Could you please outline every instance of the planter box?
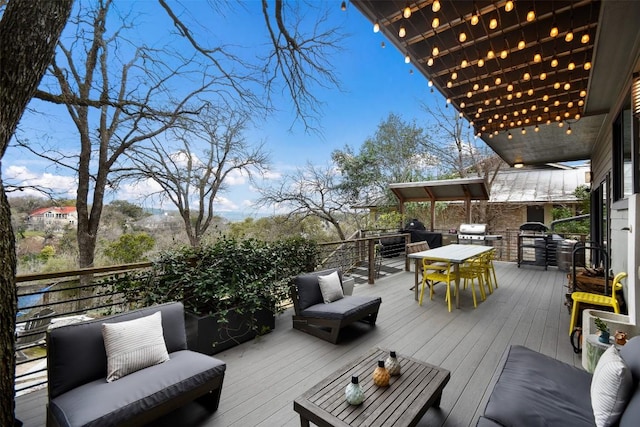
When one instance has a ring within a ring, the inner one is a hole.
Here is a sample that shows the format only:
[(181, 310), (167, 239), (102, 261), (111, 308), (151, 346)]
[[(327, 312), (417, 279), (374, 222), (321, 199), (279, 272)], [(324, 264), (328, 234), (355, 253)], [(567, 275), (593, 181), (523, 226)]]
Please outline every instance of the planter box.
[(275, 328), (275, 316), (272, 310), (262, 309), (255, 313), (256, 320), (258, 325), (257, 330), (252, 330), (250, 321), (247, 314), (241, 314), (231, 309), (228, 314), (228, 323), (219, 323), (216, 317), (207, 315), (202, 316), (185, 311), (185, 323), (188, 349), (208, 355), (212, 355), (225, 350), (269, 332)]

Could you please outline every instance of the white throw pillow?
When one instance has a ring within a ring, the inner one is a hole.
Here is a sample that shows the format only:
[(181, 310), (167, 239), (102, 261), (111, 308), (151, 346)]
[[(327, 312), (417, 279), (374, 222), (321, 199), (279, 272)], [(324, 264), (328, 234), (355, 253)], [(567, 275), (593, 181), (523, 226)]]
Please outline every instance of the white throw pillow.
[(335, 271), (329, 275), (323, 276), (318, 276), (318, 280), (321, 292), (323, 297), (324, 303), (330, 303), (337, 300), (342, 299), (344, 296), (339, 276), (337, 271)]
[(151, 315), (133, 320), (116, 323), (102, 323), (102, 331), (107, 358), (107, 381), (112, 382), (129, 374), (147, 367), (167, 361), (169, 358), (163, 334), (161, 312), (159, 311)]
[(612, 346), (603, 353), (596, 366), (592, 379), (590, 391), (592, 408), (593, 408), (596, 425), (599, 427), (611, 426), (616, 425), (626, 406), (631, 396), (633, 385), (631, 373), (624, 361), (619, 355), (618, 350)]

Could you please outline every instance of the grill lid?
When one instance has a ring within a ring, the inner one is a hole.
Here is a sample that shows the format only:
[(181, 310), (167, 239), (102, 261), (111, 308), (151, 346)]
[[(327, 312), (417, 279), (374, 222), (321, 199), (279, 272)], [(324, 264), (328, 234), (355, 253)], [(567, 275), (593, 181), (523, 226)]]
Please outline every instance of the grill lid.
[(461, 224), (458, 230), (459, 234), (465, 235), (485, 235), (487, 231), (487, 224)]

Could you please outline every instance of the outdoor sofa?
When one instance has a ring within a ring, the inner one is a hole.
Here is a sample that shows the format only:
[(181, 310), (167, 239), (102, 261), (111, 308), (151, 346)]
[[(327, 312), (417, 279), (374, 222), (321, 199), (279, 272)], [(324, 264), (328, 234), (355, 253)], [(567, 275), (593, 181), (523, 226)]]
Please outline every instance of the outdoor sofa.
[[(298, 275), (293, 281), (291, 288), (291, 294), (294, 306), (293, 328), (300, 330), (335, 344), (338, 342), (340, 330), (346, 326), (358, 321), (362, 321), (374, 326), (376, 321), (381, 301), (380, 297), (343, 295), (342, 272), (337, 269), (328, 269), (311, 273)], [(338, 281), (336, 285), (340, 288), (332, 301), (326, 299), (321, 289), (320, 282), (329, 283), (330, 277)]]
[[(494, 385), (483, 415), (478, 419), (477, 427), (514, 426), (543, 426), (547, 427), (562, 426), (597, 426), (609, 425), (621, 427), (635, 427), (639, 425), (640, 415), (640, 337), (635, 337), (619, 348), (619, 358), (611, 348), (601, 357), (593, 375), (587, 372), (522, 346), (511, 346), (506, 350), (493, 380)], [(598, 424), (594, 412), (598, 414)], [(625, 363), (619, 363), (620, 357)]]
[[(53, 328), (47, 334), (48, 403), (47, 408), (47, 426), (138, 426), (143, 425), (195, 399), (214, 412), (218, 406), (226, 367), (225, 363), (215, 358), (187, 350), (183, 307), (182, 303), (168, 303), (90, 321)], [(139, 342), (148, 338), (154, 342), (152, 351), (148, 345), (140, 351), (150, 353), (165, 345), (164, 361), (127, 374), (128, 364), (141, 360), (141, 353), (126, 354), (126, 346), (133, 347), (130, 343), (117, 340), (122, 337), (130, 337), (128, 330), (144, 335), (143, 339), (133, 339)], [(108, 348), (112, 350), (109, 363), (103, 333), (109, 334)], [(107, 376), (125, 375), (108, 383)], [(125, 353), (116, 354), (112, 348), (124, 349)], [(126, 344), (117, 348), (114, 344)], [(118, 359), (120, 354), (125, 354), (124, 358)], [(117, 364), (125, 360), (125, 365)]]

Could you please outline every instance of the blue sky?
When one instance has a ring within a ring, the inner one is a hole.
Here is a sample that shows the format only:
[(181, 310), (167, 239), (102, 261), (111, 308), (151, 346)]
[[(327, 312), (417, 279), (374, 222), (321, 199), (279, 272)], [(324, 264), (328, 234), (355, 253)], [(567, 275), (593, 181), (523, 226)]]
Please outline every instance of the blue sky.
[[(348, 145), (357, 147), (368, 137), (373, 135), (378, 124), (391, 112), (399, 114), (407, 121), (415, 119), (422, 126), (427, 115), (420, 110), (420, 103), (445, 103), (442, 96), (429, 90), (426, 79), (416, 71), (411, 75), (412, 64), (405, 64), (403, 56), (379, 33), (373, 33), (371, 24), (350, 4), (345, 12), (340, 10), (340, 1), (327, 1), (322, 4), (330, 10), (330, 24), (339, 26), (346, 35), (343, 40), (342, 50), (330, 58), (342, 86), (342, 91), (322, 89), (314, 90), (315, 96), (322, 101), (320, 123), (321, 134), (305, 132), (300, 123), (292, 125), (294, 118), (290, 102), (285, 95), (274, 98), (279, 111), (264, 122), (258, 122), (246, 135), (249, 140), (263, 141), (271, 155), (272, 169), (269, 176), (272, 180), (309, 162), (319, 165), (329, 164), (331, 151)], [(231, 5), (222, 7), (210, 34), (211, 40), (236, 45), (245, 52), (255, 48), (256, 40), (263, 40), (265, 30), (259, 0), (246, 2), (244, 10), (231, 9)], [(72, 176), (14, 148), (9, 148), (2, 162), (3, 178), (10, 182), (53, 184), (69, 198), (74, 198), (75, 180)], [(65, 111), (61, 109), (52, 110), (35, 101), (33, 106), (47, 109), (46, 114), (26, 114), (20, 126), (26, 137), (37, 138), (45, 132), (51, 144), (76, 152), (80, 144), (74, 142), (73, 128)], [(244, 180), (237, 176), (225, 194), (220, 194), (218, 207), (221, 213), (231, 217), (255, 216), (260, 214), (253, 203), (259, 194)], [(124, 187), (118, 193), (110, 194), (107, 200), (126, 199), (134, 203), (143, 204), (140, 194), (146, 189)], [(156, 2), (141, 3), (150, 21), (140, 23), (142, 29), (161, 25), (153, 19), (158, 7)], [(198, 16), (207, 3), (200, 1), (185, 1), (187, 12)], [(386, 48), (380, 47), (384, 40)], [(133, 5), (124, 1), (125, 6)]]

